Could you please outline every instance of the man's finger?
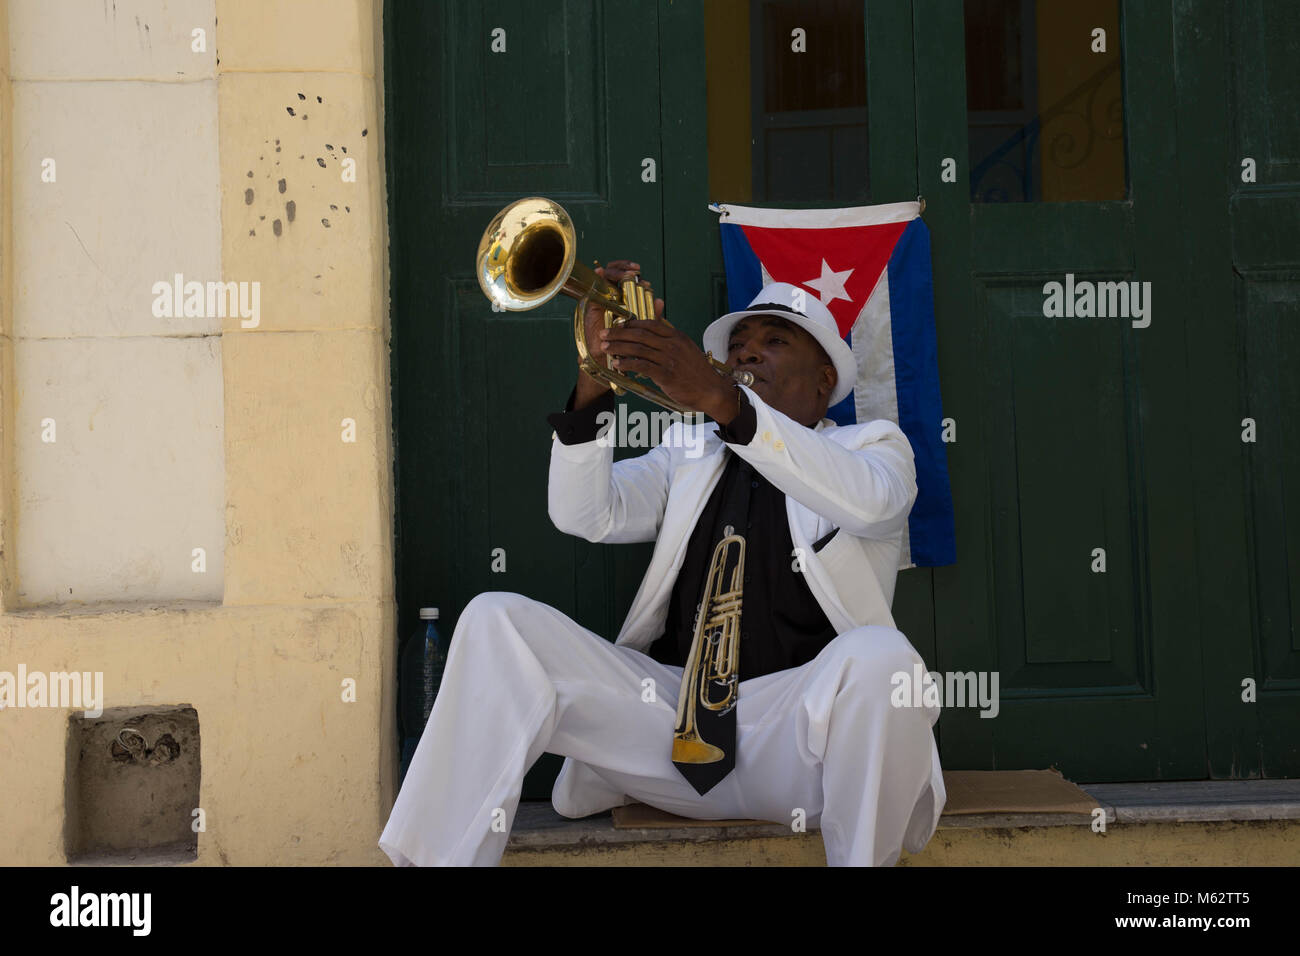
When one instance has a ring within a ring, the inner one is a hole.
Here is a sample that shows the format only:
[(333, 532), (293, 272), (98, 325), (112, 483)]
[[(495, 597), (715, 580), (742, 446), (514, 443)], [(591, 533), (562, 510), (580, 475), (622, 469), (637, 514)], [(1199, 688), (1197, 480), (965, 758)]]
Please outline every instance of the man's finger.
[(602, 269), (595, 270), (602, 273), (604, 277), (613, 282), (620, 282), (628, 273), (639, 273), (640, 269), (639, 264), (626, 260), (615, 260), (607, 263)]
[(614, 358), (615, 367), (624, 372), (636, 372), (651, 378), (657, 382), (656, 376), (662, 371), (662, 367), (657, 363), (649, 359), (632, 357)]
[(626, 340), (619, 342), (606, 342), (603, 349), (604, 353), (613, 356), (626, 355), (633, 356), (652, 357), (658, 360), (670, 353), (670, 349), (662, 348), (654, 341), (631, 341)]
[(605, 349), (608, 353), (617, 357), (630, 356), (654, 358), (663, 355), (663, 351), (655, 347), (654, 343), (628, 342), (624, 342), (617, 344), (607, 344)]
[(607, 330), (609, 341), (614, 341), (616, 336), (630, 336), (633, 340), (650, 341), (645, 337), (650, 336), (662, 339), (672, 338), (675, 334), (676, 330), (662, 322), (649, 319), (632, 320), (621, 326), (617, 326)]

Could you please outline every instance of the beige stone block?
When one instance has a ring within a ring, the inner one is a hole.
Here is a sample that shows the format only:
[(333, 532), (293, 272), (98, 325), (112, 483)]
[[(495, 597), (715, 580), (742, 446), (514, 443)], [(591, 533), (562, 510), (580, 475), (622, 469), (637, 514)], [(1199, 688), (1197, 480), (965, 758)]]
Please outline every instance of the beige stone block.
[[(0, 848), (0, 866), (31, 865), (58, 865), (64, 862), (62, 823), (64, 804), (63, 772), (68, 711), (52, 709), (6, 709), (0, 711), (0, 764), (7, 768), (23, 768), (22, 772), (0, 774), (0, 831), (7, 836)], [(36, 655), (10, 653), (0, 658), (0, 668), (16, 675), (18, 664)]]
[(258, 3), (247, 0), (216, 0), (222, 71), (343, 71), (374, 75), (374, 43), (382, 0), (278, 0), (272, 3)]
[[(133, 78), (176, 81), (215, 77), (217, 49), (215, 0), (8, 0), (13, 76), (21, 78)], [(194, 29), (203, 29), (203, 50), (196, 53)]]
[[(220, 244), (216, 80), (190, 84), (49, 82), (14, 84), (14, 336), (148, 335), (209, 334), (222, 327), (216, 317), (155, 317), (155, 282), (173, 283), (175, 274), (202, 282), (220, 279)], [(42, 182), (43, 162), (52, 159), (55, 182)]]
[[(221, 354), (217, 336), (182, 338), (18, 339), (15, 343), (16, 393), (14, 423), (16, 529), (9, 525), (15, 549), (17, 603), (24, 605), (167, 599), (219, 600), (223, 594), (224, 494)], [(193, 571), (194, 548), (204, 548), (206, 571)]]
[[(226, 604), (297, 603), (305, 601), (371, 600), (392, 595), (393, 572), (387, 369), (388, 349), (377, 331), (276, 333), (251, 331), (223, 335), (226, 382), (227, 490)], [(346, 442), (344, 418), (355, 422), (355, 442)]]
[[(234, 74), (220, 77), (220, 99), (223, 265), (227, 280), (258, 280), (261, 286), (261, 331), (383, 327), (382, 256), (385, 241), (380, 193), (379, 120), (374, 114), (373, 81), (353, 74)], [(344, 180), (351, 161), (355, 161), (355, 181)], [(239, 329), (239, 320), (227, 318), (225, 329)]]
[[(199, 865), (387, 864), (376, 844), (392, 800), (391, 770), (395, 763), (395, 619), (390, 601), (339, 606), (231, 608), (189, 605), (143, 606), (96, 612), (65, 608), (52, 613), (24, 612), (0, 616), (0, 668), (15, 672), (19, 661), (30, 671), (102, 672), (103, 707), (189, 704), (198, 714), (201, 744), (201, 804), (207, 829), (198, 835)], [(22, 774), (0, 773), (0, 865), (59, 865), (63, 859), (64, 765), (68, 720), (76, 711), (46, 707), (0, 711), (0, 767), (23, 767)], [(344, 700), (345, 680), (355, 686), (355, 701)]]

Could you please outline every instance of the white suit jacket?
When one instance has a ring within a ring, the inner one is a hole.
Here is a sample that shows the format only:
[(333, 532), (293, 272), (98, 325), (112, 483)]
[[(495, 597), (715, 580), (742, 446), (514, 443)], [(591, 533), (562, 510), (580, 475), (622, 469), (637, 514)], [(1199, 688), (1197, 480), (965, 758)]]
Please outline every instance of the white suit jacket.
[[(917, 492), (912, 447), (899, 427), (886, 419), (842, 427), (824, 418), (812, 429), (765, 404), (751, 388), (740, 386), (756, 412), (757, 428), (750, 444), (728, 446), (786, 495), (786, 509), (793, 546), (802, 551), (807, 584), (838, 635), (861, 625), (895, 626), (890, 610), (906, 521)], [(568, 446), (553, 437), (548, 486), (548, 511), (556, 528), (594, 542), (623, 543), (655, 541), (654, 553), (616, 642), (643, 652), (663, 633), (672, 590), (694, 527), (723, 471), (727, 443), (717, 436), (717, 423), (689, 424), (676, 422), (664, 434), (660, 444), (642, 456), (613, 462), (613, 444), (593, 441)], [(558, 813), (570, 817), (586, 816), (630, 802), (584, 764), (567, 757), (551, 797)], [(839, 531), (816, 553), (812, 543), (838, 527)]]

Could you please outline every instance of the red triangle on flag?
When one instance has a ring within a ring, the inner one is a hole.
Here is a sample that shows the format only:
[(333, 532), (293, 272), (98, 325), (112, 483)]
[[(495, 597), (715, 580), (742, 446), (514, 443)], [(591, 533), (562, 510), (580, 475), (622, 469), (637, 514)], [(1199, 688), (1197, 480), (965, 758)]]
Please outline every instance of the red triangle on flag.
[(806, 289), (826, 305), (834, 317), (842, 337), (847, 335), (880, 280), (899, 238), (910, 223), (896, 222), (876, 225), (823, 228), (793, 228), (741, 226), (753, 251), (774, 281), (790, 283)]

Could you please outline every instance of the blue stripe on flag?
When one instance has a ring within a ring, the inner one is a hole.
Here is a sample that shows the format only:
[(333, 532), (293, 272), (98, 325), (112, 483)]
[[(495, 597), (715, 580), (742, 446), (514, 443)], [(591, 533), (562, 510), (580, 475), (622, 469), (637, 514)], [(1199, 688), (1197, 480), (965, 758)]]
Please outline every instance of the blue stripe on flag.
[(763, 287), (761, 266), (740, 225), (729, 223), (720, 223), (720, 228), (728, 301), (728, 311), (740, 311), (745, 309)]
[(937, 354), (928, 230), (923, 220), (915, 218), (900, 236), (888, 265), (888, 276), (899, 424), (912, 446), (916, 464), (918, 495), (909, 519), (912, 561), (918, 566), (941, 566), (955, 563), (954, 515), (941, 431), (942, 410), (937, 368)]

